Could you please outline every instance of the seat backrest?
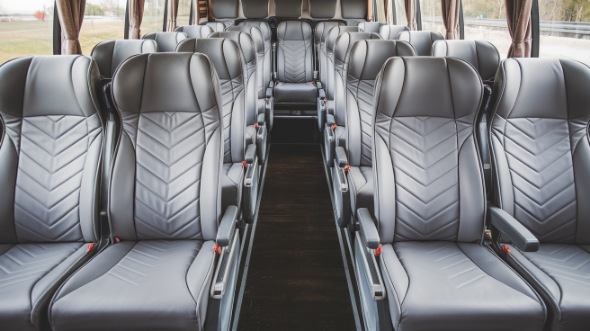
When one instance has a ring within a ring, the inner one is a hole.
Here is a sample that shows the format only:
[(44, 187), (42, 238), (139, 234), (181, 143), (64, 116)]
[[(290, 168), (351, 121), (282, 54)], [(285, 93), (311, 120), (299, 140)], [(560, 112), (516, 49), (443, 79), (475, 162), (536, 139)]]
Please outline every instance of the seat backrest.
[(185, 26), (180, 26), (175, 29), (176, 32), (182, 32), (189, 38), (201, 39), (202, 38), (207, 38), (214, 32), (213, 28), (207, 25), (189, 25)]
[[(265, 73), (265, 55), (264, 40), (261, 32), (259, 28), (252, 26), (241, 25), (237, 26), (232, 26), (227, 28), (226, 31), (235, 31), (247, 33), (252, 39), (254, 43), (256, 52), (257, 62), (256, 66), (257, 70), (258, 92), (258, 98), (261, 99), (265, 98), (266, 94), (266, 88), (270, 82), (270, 69)], [(266, 76), (268, 73), (268, 77)]]
[(587, 89), (590, 84), (590, 68), (586, 65), (570, 60), (548, 59), (506, 59), (501, 64), (496, 77), (493, 94), (497, 100), (493, 103), (491, 127), (491, 144), (497, 205), (512, 215), (527, 228), (542, 242), (574, 243), (586, 245), (590, 244), (590, 205), (587, 200), (590, 193), (590, 145), (589, 141), (590, 107), (590, 94)]
[(157, 43), (153, 40), (109, 40), (98, 43), (92, 50), (91, 57), (96, 61), (102, 78), (112, 78), (115, 71), (120, 64), (129, 57), (139, 54), (157, 52)]
[(348, 66), (349, 56), (350, 51), (355, 43), (360, 40), (375, 39), (381, 40), (380, 36), (376, 33), (356, 32), (344, 32), (337, 39), (334, 48), (334, 113), (333, 113), (336, 123), (340, 126), (346, 126), (346, 82)]
[(309, 3), (309, 14), (312, 18), (317, 20), (320, 19), (333, 19), (336, 15), (337, 0), (309, 0), (308, 5)]
[(194, 53), (155, 53), (138, 55), (124, 62), (113, 78), (113, 92), (115, 105), (120, 113), (123, 125), (113, 161), (113, 169), (109, 192), (109, 214), (113, 235), (123, 240), (215, 239), (221, 212), (220, 172), (222, 167), (223, 149), (219, 86), (213, 66), (205, 55)]
[(381, 243), (391, 243), (395, 241), (437, 241), (478, 242), (482, 239), (486, 204), (482, 170), (474, 133), (476, 114), (480, 107), (483, 90), (481, 80), (475, 70), (463, 60), (450, 58), (408, 57), (395, 57), (387, 61), (377, 82), (373, 161), (375, 194), (375, 215), (378, 220)]
[(381, 27), (385, 24), (378, 22), (362, 22), (358, 24), (359, 32), (375, 33), (379, 33)]
[(408, 42), (415, 48), (417, 55), (422, 56), (430, 56), (432, 51), (432, 44), (437, 40), (441, 40), (445, 38), (441, 34), (437, 32), (423, 31), (402, 31), (399, 36), (399, 40)]
[(362, 22), (366, 20), (368, 12), (368, 2), (364, 1), (354, 0), (340, 0), (341, 14), (342, 18), (348, 21), (348, 25), (353, 25), (350, 23), (357, 22)]
[(438, 40), (433, 43), (432, 50), (432, 56), (439, 57), (454, 57), (462, 59), (471, 64), (478, 72), (484, 83), (493, 84), (494, 78), (500, 63), (500, 58), (499, 53), (494, 45), (487, 41), (483, 40)]
[(178, 52), (197, 52), (206, 55), (212, 63), (216, 71), (220, 86), (220, 94), (222, 111), (224, 150), (224, 163), (238, 163), (244, 160), (244, 156), (246, 140), (245, 137), (246, 123), (245, 102), (246, 101), (244, 79), (246, 75), (242, 61), (241, 51), (236, 43), (229, 39), (221, 38), (199, 39), (191, 39), (182, 40), (177, 49)]
[(403, 25), (382, 25), (379, 30), (379, 33), (384, 40), (399, 40), (401, 32), (408, 32), (410, 31), (408, 27)]
[(332, 100), (334, 99), (334, 80), (335, 78), (334, 73), (335, 69), (334, 64), (334, 49), (337, 38), (342, 34), (348, 32), (359, 32), (358, 27), (354, 26), (338, 26), (330, 29), (326, 38), (325, 45), (327, 57), (327, 79), (323, 83), (327, 86), (325, 87), (327, 99)]
[(224, 31), (226, 27), (225, 23), (216, 21), (211, 21), (201, 25), (205, 25), (209, 27), (214, 31), (212, 32), (222, 32)]
[(258, 20), (246, 20), (248, 21), (243, 21), (238, 25), (240, 26), (255, 27), (259, 28), (262, 34), (264, 42), (264, 61), (263, 70), (264, 68), (263, 79), (266, 84), (264, 85), (268, 87), (272, 78), (272, 33), (271, 29), (269, 25), (266, 21)]
[(346, 121), (348, 162), (352, 166), (372, 166), (373, 120), (375, 112), (375, 87), (378, 75), (387, 59), (396, 56), (414, 56), (415, 52), (412, 46), (406, 42), (389, 40), (362, 40), (355, 43), (350, 52), (349, 56), (346, 83)]
[(150, 33), (143, 36), (143, 39), (148, 39), (155, 40), (158, 45), (158, 52), (173, 52), (176, 48), (179, 42), (187, 38), (186, 34), (182, 32), (153, 32), (155, 33)]
[(0, 185), (2, 192), (0, 203), (0, 244), (31, 242), (43, 243), (56, 242), (96, 242), (100, 235), (98, 227), (99, 211), (100, 162), (103, 145), (103, 128), (98, 101), (97, 88), (100, 83), (98, 68), (92, 59), (84, 56), (37, 56), (10, 60), (0, 66)]
[(244, 16), (248, 19), (264, 19), (268, 17), (269, 7), (269, 0), (241, 0)]
[(346, 24), (341, 21), (321, 21), (315, 26), (314, 37), (315, 52), (319, 68), (319, 80), (325, 83), (327, 76), (328, 65), (327, 62), (328, 61), (327, 56), (325, 45), (326, 38), (330, 30), (335, 27), (343, 26)]
[(295, 0), (274, 0), (275, 8), (275, 12), (276, 16), (283, 18), (293, 19), (297, 19), (301, 17), (302, 7), (303, 1)]
[(257, 56), (255, 43), (250, 35), (246, 33), (237, 31), (214, 32), (210, 38), (226, 38), (235, 42), (238, 46), (242, 59), (242, 65), (244, 69), (245, 77), (244, 76), (245, 96), (245, 107), (246, 121), (247, 125), (254, 125), (257, 121), (258, 108), (257, 107), (258, 86), (257, 73)]
[(282, 21), (277, 28), (277, 37), (278, 39), (276, 59), (277, 63), (277, 78), (280, 82), (295, 83), (304, 83), (313, 81), (313, 38), (312, 29), (309, 23), (302, 21)]

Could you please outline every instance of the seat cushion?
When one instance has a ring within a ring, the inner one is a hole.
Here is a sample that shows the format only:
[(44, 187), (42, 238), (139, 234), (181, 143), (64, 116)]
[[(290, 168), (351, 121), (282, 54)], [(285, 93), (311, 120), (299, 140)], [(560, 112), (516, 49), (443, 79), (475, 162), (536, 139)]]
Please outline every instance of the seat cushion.
[(518, 271), (522, 272), (526, 279), (547, 299), (548, 303), (556, 313), (549, 317), (552, 330), (587, 330), (590, 323), (590, 277), (590, 246), (583, 246), (560, 244), (552, 244), (542, 243), (538, 252), (520, 252), (515, 247), (511, 247), (511, 252), (508, 256), (508, 260)]
[(443, 242), (399, 242), (392, 245), (384, 245), (382, 252), (382, 266), (393, 325), (396, 331), (417, 330), (458, 330), (512, 330), (516, 331), (543, 330), (545, 318), (545, 309), (537, 295), (523, 280), (489, 249), (478, 244)]
[(359, 208), (367, 208), (373, 212), (374, 206), (373, 194), (374, 190), (373, 175), (372, 167), (351, 167), (349, 174), (351, 195), (351, 210), (355, 211)]
[(276, 85), (274, 89), (274, 93), (275, 103), (295, 103), (316, 104), (317, 94), (317, 88), (314, 84), (310, 82), (306, 83), (285, 83), (281, 82)]
[(82, 243), (58, 243), (36, 244), (0, 245), (0, 321), (1, 329), (14, 330), (37, 330), (33, 323), (37, 324), (46, 318), (47, 302), (65, 275), (86, 256), (87, 247)]
[(240, 163), (223, 163), (222, 182), (222, 210), (224, 210), (231, 205), (240, 206), (242, 191), (244, 171), (243, 170), (243, 165)]
[(71, 277), (57, 293), (51, 304), (50, 311), (51, 324), (54, 331), (63, 330), (200, 330), (204, 323), (214, 262), (213, 241), (204, 242), (196, 240), (178, 240), (174, 241), (158, 241), (122, 242), (111, 246), (96, 256)]

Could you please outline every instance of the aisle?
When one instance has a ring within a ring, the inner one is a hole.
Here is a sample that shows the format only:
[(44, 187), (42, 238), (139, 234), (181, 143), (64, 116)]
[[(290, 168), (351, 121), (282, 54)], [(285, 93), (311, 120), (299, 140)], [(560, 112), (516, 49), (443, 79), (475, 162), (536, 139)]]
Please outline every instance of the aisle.
[(255, 237), (239, 319), (238, 330), (355, 330), (355, 323), (334, 221), (329, 192), (322, 164), (321, 150), (318, 144), (273, 144), (270, 155)]

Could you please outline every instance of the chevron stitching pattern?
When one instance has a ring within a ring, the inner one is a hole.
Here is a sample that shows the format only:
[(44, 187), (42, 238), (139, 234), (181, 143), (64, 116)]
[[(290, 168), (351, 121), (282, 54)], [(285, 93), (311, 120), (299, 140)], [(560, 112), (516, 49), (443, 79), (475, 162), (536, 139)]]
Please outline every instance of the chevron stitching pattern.
[(227, 163), (231, 162), (231, 125), (235, 102), (239, 95), (244, 89), (243, 80), (243, 76), (241, 75), (230, 80), (228, 79), (220, 80), (221, 97), (222, 107), (222, 115), (224, 146), (224, 162)]
[(309, 51), (309, 47), (305, 41), (298, 41), (284, 40), (280, 42), (284, 56), (284, 66), (285, 82), (292, 83), (305, 83), (307, 70), (306, 61)]
[(38, 116), (23, 119), (21, 139), (21, 147), (16, 184), (14, 216), (17, 234), (20, 240), (40, 242), (67, 241), (77, 241), (82, 240), (79, 215), (80, 191), (88, 149), (101, 132), (101, 124), (96, 114), (87, 118), (80, 116)]
[(368, 166), (372, 164), (372, 143), (373, 121), (375, 97), (374, 92), (376, 80), (360, 80), (348, 75), (348, 89), (356, 101), (359, 112), (361, 135), (361, 165), (366, 165)]
[(200, 113), (167, 112), (140, 114), (137, 137), (136, 158), (135, 223), (138, 239), (196, 239), (201, 232), (200, 225), (199, 200), (202, 161), (205, 150), (204, 123)]
[[(190, 258), (190, 263), (185, 265), (186, 271), (194, 260), (202, 244), (201, 242), (178, 241), (174, 242), (160, 241), (140, 241), (112, 268), (106, 274), (110, 281), (123, 282), (127, 285), (140, 286), (145, 282), (151, 280), (161, 278), (161, 274), (168, 273), (172, 270), (179, 271), (177, 267), (179, 260)], [(185, 275), (187, 272), (180, 272), (179, 275)], [(191, 253), (187, 256), (190, 251)]]
[(452, 240), (456, 239), (459, 222), (458, 168), (458, 153), (456, 125), (453, 119), (433, 117), (402, 117), (392, 119), (389, 145), (393, 162), (396, 179), (396, 200), (397, 206), (395, 240)]
[(507, 120), (504, 142), (513, 185), (515, 217), (525, 225), (542, 241), (572, 242), (575, 236), (577, 211), (572, 158), (567, 120), (553, 119), (535, 119), (520, 118)]
[[(0, 256), (0, 296), (14, 296), (15, 291), (21, 292), (29, 292), (37, 281), (77, 250), (83, 244), (79, 243), (57, 243), (53, 244), (18, 244)], [(23, 287), (27, 287), (28, 291), (24, 291)]]
[(547, 244), (540, 247), (539, 251), (532, 253), (525, 253), (526, 256), (536, 265), (562, 286), (566, 284), (575, 284), (580, 285), (585, 289), (590, 288), (590, 253), (575, 245), (551, 245)]

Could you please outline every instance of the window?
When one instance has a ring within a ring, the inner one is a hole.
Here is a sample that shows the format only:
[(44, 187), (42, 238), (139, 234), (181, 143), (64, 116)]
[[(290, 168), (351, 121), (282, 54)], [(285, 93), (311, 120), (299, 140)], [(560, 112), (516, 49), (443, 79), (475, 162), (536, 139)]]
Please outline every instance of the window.
[(427, 31), (439, 32), (444, 36), (446, 32), (442, 18), (442, 6), (440, 0), (420, 0), (420, 6), (422, 25), (422, 30)]
[(164, 13), (166, 5), (166, 0), (145, 0), (144, 9), (144, 13), (141, 28), (142, 37), (146, 34), (153, 32), (162, 32), (164, 27)]
[(377, 21), (381, 23), (387, 24), (386, 18), (385, 7), (385, 0), (379, 0), (374, 3), (376, 3), (376, 7), (377, 17), (375, 18), (376, 20)]
[(501, 58), (506, 58), (511, 44), (511, 38), (508, 31), (506, 17), (505, 0), (469, 0), (463, 2), (464, 27), (465, 39), (469, 39), (486, 40), (490, 42), (498, 49)]
[(192, 0), (179, 0), (178, 9), (178, 13), (176, 23), (177, 21), (177, 26), (191, 25), (190, 19), (191, 5)]
[(540, 48), (539, 46), (540, 57), (550, 57), (569, 58), (578, 60), (590, 65), (590, 6), (587, 0), (539, 0), (540, 36)]
[(53, 26), (54, 0), (0, 0), (0, 63), (19, 56), (32, 55), (53, 54), (53, 43), (52, 45)]
[(124, 38), (124, 30), (126, 6), (127, 0), (88, 0), (85, 9), (85, 14), (79, 38), (83, 54), (90, 55), (93, 47), (98, 43), (105, 40), (120, 39)]

